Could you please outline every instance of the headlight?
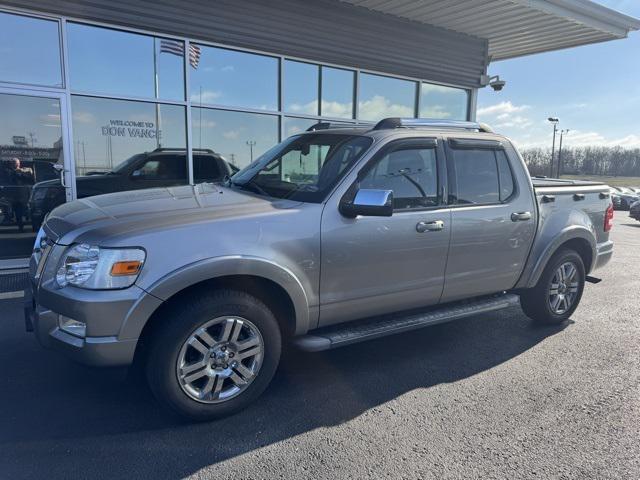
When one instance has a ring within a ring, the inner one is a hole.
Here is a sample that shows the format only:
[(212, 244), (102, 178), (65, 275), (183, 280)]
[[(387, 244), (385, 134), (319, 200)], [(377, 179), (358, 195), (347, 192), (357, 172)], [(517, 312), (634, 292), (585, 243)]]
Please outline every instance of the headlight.
[(71, 247), (65, 252), (60, 260), (56, 276), (56, 282), (61, 288), (69, 285), (89, 289), (110, 289), (127, 288), (134, 283), (138, 276), (146, 257), (144, 250), (137, 248), (115, 249), (106, 248), (85, 244), (79, 244)]

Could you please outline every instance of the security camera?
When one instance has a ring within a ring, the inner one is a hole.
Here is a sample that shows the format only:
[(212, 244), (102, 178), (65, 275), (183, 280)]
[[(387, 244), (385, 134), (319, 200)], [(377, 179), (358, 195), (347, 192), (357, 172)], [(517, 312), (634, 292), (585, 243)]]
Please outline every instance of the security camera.
[(505, 81), (501, 80), (499, 76), (482, 75), (481, 80), (481, 86), (485, 86), (489, 85), (495, 91), (501, 91), (504, 87), (506, 85)]
[(500, 80), (498, 76), (496, 79), (491, 81), (489, 84), (494, 91), (498, 92), (502, 90), (506, 84), (506, 82), (502, 80)]

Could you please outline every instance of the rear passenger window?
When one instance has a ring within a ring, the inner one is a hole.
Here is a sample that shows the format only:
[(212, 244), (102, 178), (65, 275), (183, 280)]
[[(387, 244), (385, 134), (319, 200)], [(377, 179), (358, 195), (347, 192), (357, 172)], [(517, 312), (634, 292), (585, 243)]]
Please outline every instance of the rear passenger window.
[(360, 182), (360, 189), (373, 189), (392, 190), (394, 197), (394, 209), (405, 209), (431, 207), (438, 205), (438, 194), (437, 165), (435, 149), (415, 147), (398, 149), (385, 154), (379, 159)]
[(455, 181), (457, 189), (457, 204), (483, 204), (498, 203), (511, 197), (514, 192), (514, 183), (511, 169), (506, 154), (503, 150), (479, 149), (452, 149), (453, 162), (455, 166)]
[(486, 149), (453, 149), (453, 161), (455, 165), (457, 193), (457, 204), (479, 204), (496, 203), (500, 201), (498, 168), (494, 151)]
[(503, 201), (511, 197), (514, 191), (514, 183), (511, 169), (505, 152), (501, 150), (495, 152), (498, 164), (500, 188), (500, 200)]

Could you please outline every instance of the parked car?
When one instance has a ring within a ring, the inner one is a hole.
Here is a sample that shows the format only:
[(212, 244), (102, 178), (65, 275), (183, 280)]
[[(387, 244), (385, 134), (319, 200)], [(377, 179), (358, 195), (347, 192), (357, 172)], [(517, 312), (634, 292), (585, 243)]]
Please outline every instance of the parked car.
[(629, 214), (630, 217), (635, 219), (636, 220), (640, 221), (640, 201), (635, 201), (637, 202), (632, 203), (630, 207)]
[[(153, 151), (136, 154), (118, 165), (114, 170), (105, 172), (93, 171), (76, 178), (77, 197), (81, 198), (108, 193), (183, 184), (188, 179), (186, 153), (184, 149), (159, 148)], [(34, 230), (39, 229), (45, 216), (55, 207), (65, 202), (65, 191), (59, 179), (36, 183), (33, 187), (28, 204)], [(193, 150), (194, 182), (220, 182), (239, 170), (224, 160), (224, 158), (211, 150)]]
[(613, 215), (608, 186), (592, 182), (530, 178), (522, 158), (508, 139), (472, 122), (438, 122), (390, 118), (371, 126), (340, 128), (321, 123), (281, 143), (235, 175), (225, 185), (203, 184), (96, 196), (90, 203), (77, 201), (57, 207), (42, 226), (30, 264), (32, 293), (27, 295), (26, 322), (43, 345), (63, 351), (80, 362), (102, 366), (143, 365), (152, 391), (163, 404), (190, 419), (205, 420), (234, 413), (256, 399), (268, 385), (278, 366), (283, 341), (308, 351), (319, 351), (520, 304), (528, 317), (539, 324), (558, 324), (568, 319), (578, 307), (589, 272), (609, 262), (614, 248), (609, 236)]
[(622, 210), (629, 210), (631, 204), (636, 201), (640, 200), (640, 196), (627, 187), (621, 187), (613, 186), (615, 187), (610, 187), (613, 191), (614, 208)]

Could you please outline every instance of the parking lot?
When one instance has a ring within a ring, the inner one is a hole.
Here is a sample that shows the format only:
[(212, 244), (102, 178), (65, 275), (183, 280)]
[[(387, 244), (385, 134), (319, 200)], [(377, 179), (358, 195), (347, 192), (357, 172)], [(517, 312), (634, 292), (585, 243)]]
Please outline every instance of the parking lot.
[(20, 300), (0, 300), (0, 478), (181, 478), (517, 478), (640, 478), (640, 223), (629, 219), (626, 212), (617, 212), (613, 233), (616, 249), (612, 263), (595, 274), (604, 280), (598, 285), (588, 284), (580, 307), (566, 326), (534, 328), (518, 307), (324, 353), (289, 353), (268, 392), (253, 406), (234, 417), (208, 424), (185, 424), (161, 411), (146, 388), (113, 372), (82, 367), (40, 347), (24, 329)]

